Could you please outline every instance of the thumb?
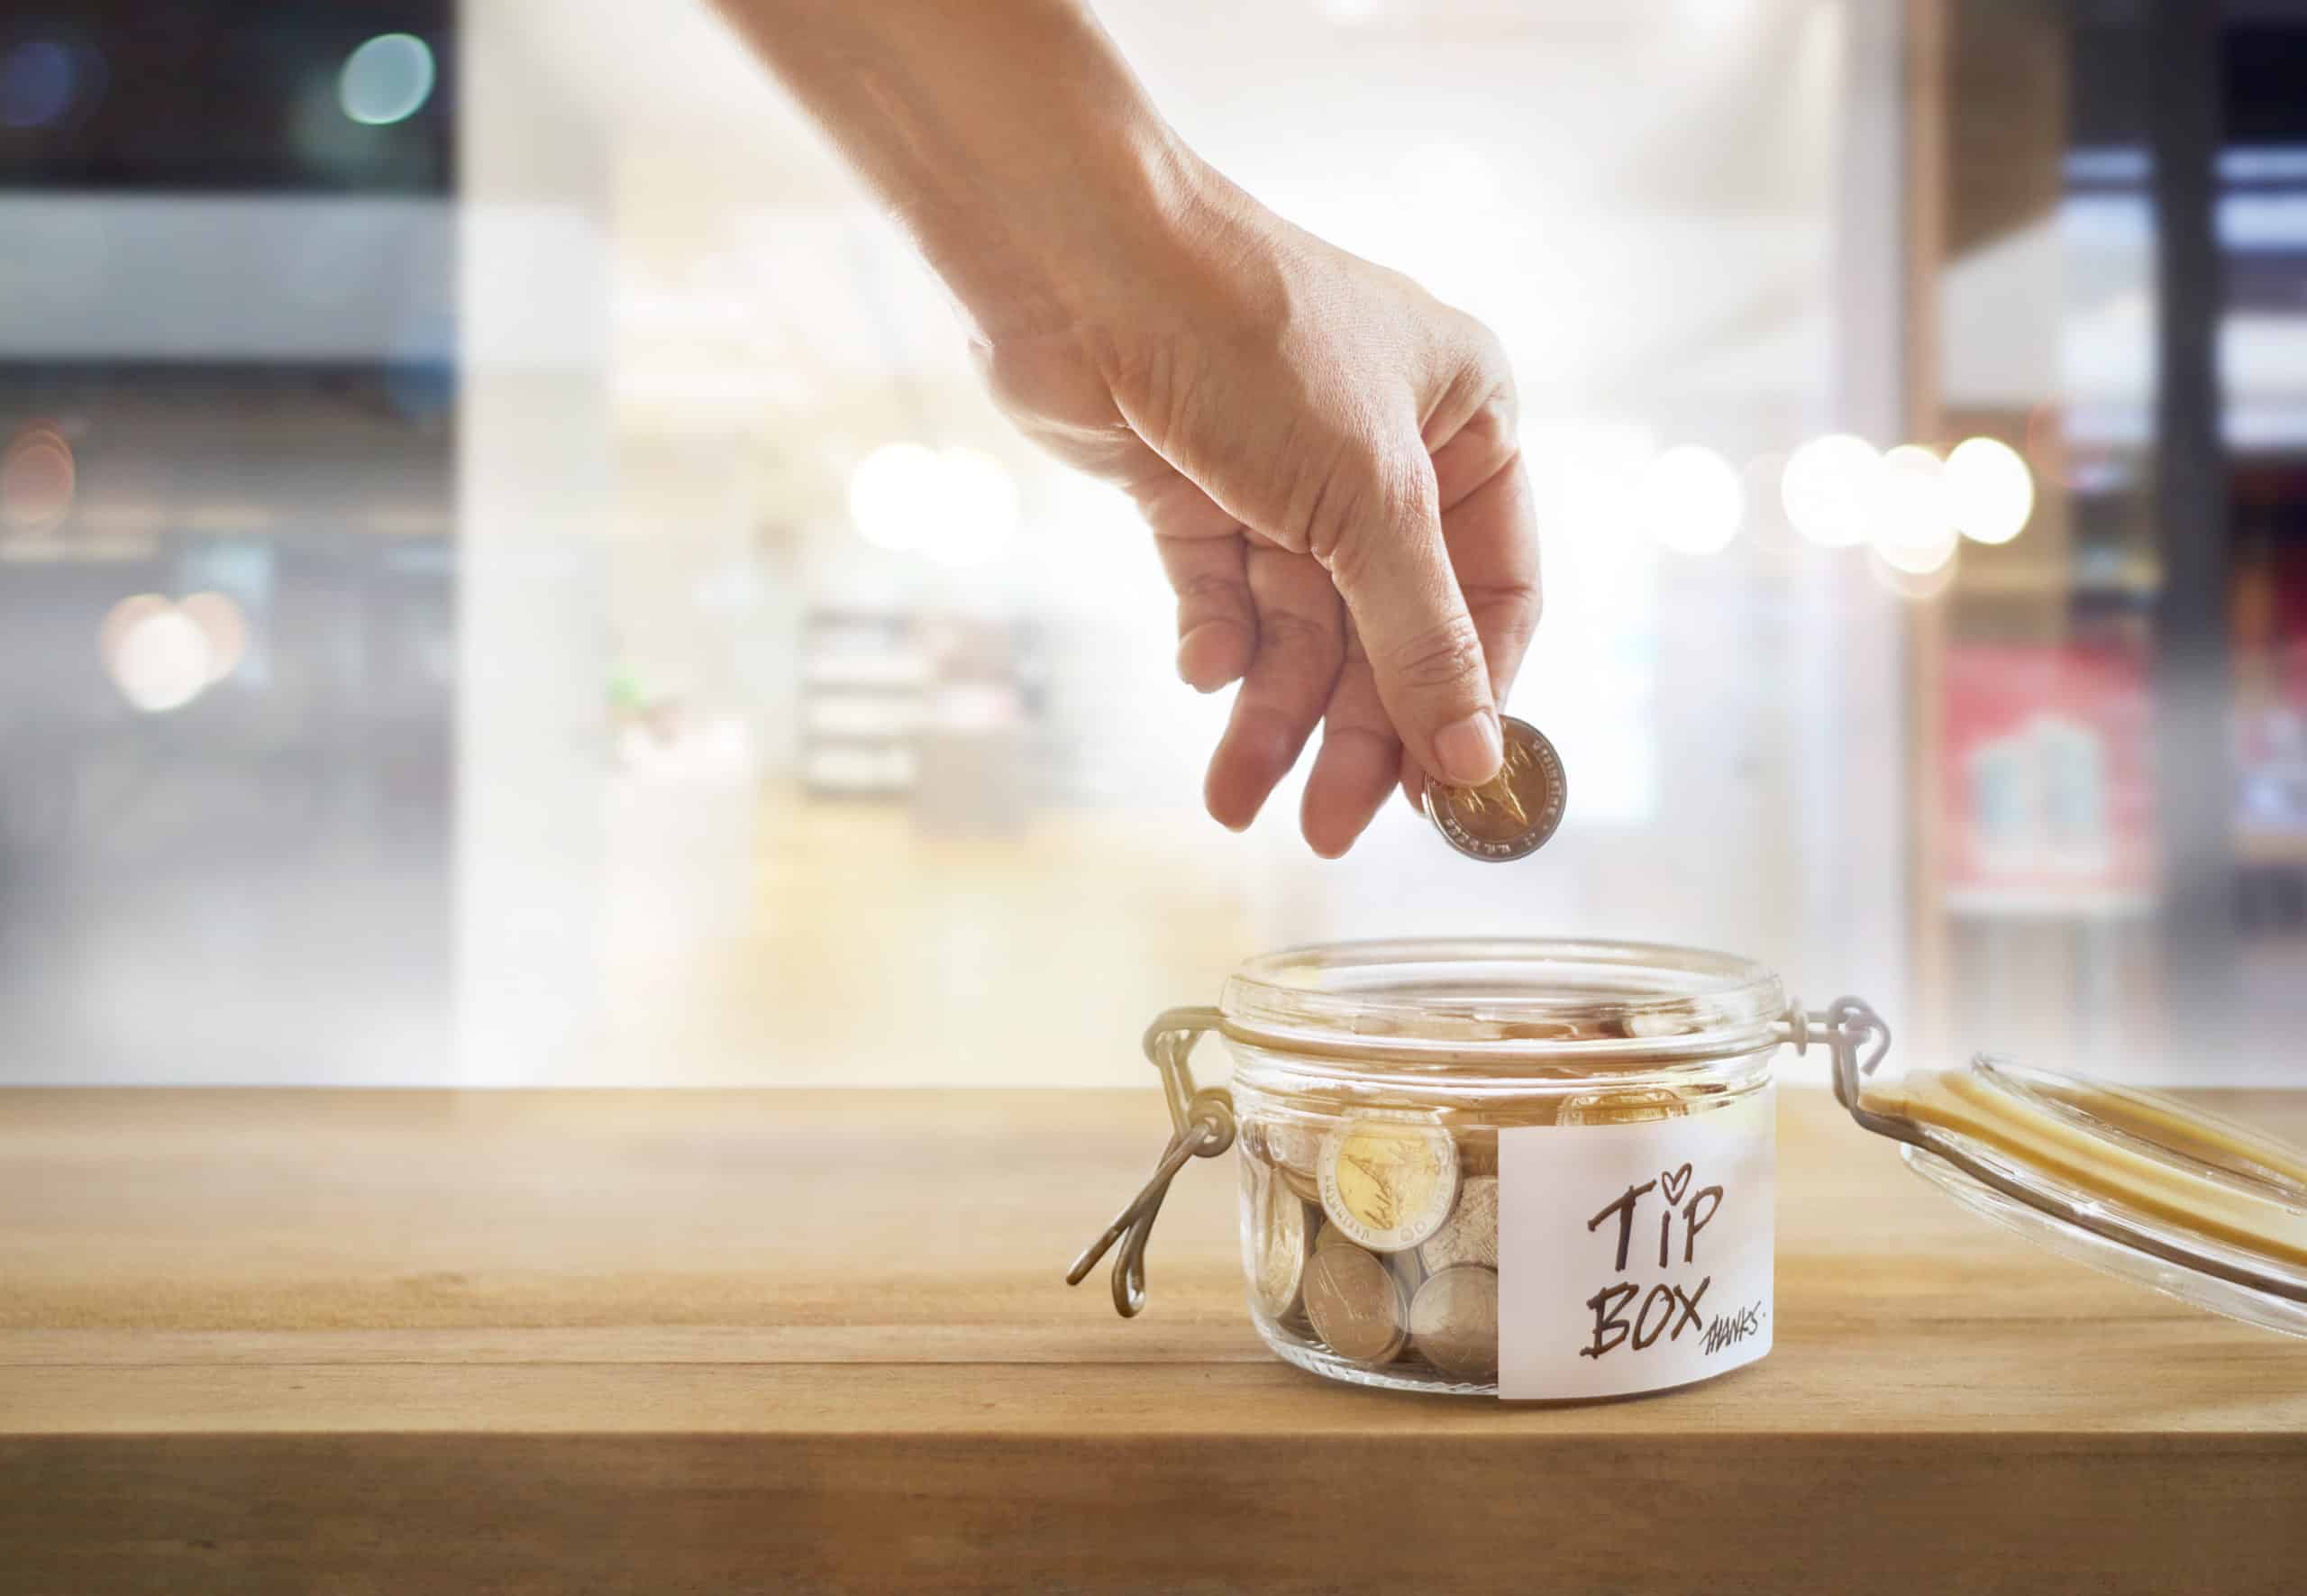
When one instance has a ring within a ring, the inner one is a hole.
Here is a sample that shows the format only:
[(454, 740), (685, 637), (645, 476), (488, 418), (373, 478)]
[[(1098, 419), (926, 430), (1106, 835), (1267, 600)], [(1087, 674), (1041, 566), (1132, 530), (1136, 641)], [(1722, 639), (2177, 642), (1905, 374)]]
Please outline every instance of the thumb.
[(1494, 778), (1502, 764), (1502, 741), (1482, 643), (1450, 564), (1441, 533), (1436, 487), (1431, 461), (1420, 442), (1394, 455), (1400, 464), (1372, 457), (1367, 467), (1368, 491), (1339, 495), (1339, 503), (1353, 506), (1321, 559), (1351, 613), (1368, 655), (1381, 698), (1406, 748), (1425, 769), (1458, 786), (1478, 785)]

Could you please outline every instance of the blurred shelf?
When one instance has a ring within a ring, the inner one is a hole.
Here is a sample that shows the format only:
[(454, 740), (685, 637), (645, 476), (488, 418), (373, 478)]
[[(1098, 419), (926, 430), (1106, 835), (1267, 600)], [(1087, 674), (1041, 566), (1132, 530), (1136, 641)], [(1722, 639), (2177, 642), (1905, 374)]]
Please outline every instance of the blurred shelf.
[(930, 678), (926, 663), (915, 656), (820, 659), (806, 665), (802, 679), (803, 689), (814, 691), (916, 693), (928, 686)]
[(2027, 598), (2086, 596), (2149, 598), (2159, 590), (2159, 574), (2150, 570), (2133, 570), (2112, 573), (2088, 573), (2042, 567), (1959, 567), (1954, 590), (1963, 597)]
[(148, 536), (98, 537), (83, 535), (51, 537), (17, 536), (0, 538), (0, 562), (17, 564), (113, 564), (143, 561), (156, 558), (160, 549), (157, 540)]
[(2154, 913), (2155, 898), (2151, 892), (2131, 889), (2064, 889), (2056, 888), (1949, 888), (1943, 891), (1941, 902), (1946, 912), (1951, 918), (1978, 921), (2111, 921), (2146, 918)]
[(919, 765), (913, 743), (935, 672), (917, 636), (918, 617), (911, 606), (840, 600), (813, 602), (807, 606), (800, 674), (803, 788), (812, 796), (897, 798), (912, 792)]
[(2239, 827), (2234, 834), (2234, 854), (2237, 864), (2247, 867), (2292, 867), (2307, 869), (2307, 831), (2278, 830), (2253, 827)]

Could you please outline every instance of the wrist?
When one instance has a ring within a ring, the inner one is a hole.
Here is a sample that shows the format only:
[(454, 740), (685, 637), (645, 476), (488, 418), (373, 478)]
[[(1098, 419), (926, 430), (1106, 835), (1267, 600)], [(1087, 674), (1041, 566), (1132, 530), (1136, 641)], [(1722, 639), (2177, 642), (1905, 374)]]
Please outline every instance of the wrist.
[(1232, 190), (1151, 112), (1115, 119), (1110, 111), (1081, 126), (1046, 169), (1008, 190), (1002, 213), (987, 226), (956, 230), (953, 253), (933, 259), (982, 331), (989, 335), (1098, 324), (1147, 281), (1174, 274), (1214, 232)]

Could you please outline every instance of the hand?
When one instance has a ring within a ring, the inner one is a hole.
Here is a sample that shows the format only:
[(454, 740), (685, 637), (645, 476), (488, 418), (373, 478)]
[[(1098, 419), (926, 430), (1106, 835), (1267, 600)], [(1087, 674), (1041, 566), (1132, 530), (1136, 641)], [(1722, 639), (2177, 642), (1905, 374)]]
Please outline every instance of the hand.
[(1539, 615), (1537, 552), (1529, 488), (1519, 460), (1512, 379), (1493, 336), (1408, 281), (1290, 226), (1182, 154), (1157, 218), (1115, 218), (1108, 236), (1138, 237), (1137, 248), (1101, 255), (1131, 262), (1012, 326), (981, 315), (978, 351), (996, 398), (1020, 426), (1064, 461), (1126, 488), (1147, 518), (1178, 600), (1180, 676), (1204, 693), (1243, 683), (1204, 785), (1208, 812), (1233, 829), (1248, 826), (1321, 722), (1324, 738), (1306, 787), (1300, 826), (1315, 852), (1335, 858), (1351, 847), (1399, 779), (1416, 803), (1427, 768), (1468, 786), (1495, 775), (1501, 753), (1495, 707), (1518, 671)]
[(1529, 491), (1518, 458), (1511, 380), (1493, 337), (1409, 282), (1289, 226), (1206, 167), (1164, 123), (1081, 0), (721, 0), (732, 17), (903, 223), (968, 313), (994, 395), (1021, 426), (1064, 459), (1126, 488), (1149, 518), (1179, 600), (1180, 674), (1204, 692), (1243, 683), (1205, 782), (1209, 811), (1228, 826), (1247, 826), (1320, 722), (1326, 734), (1307, 787), (1302, 828), (1318, 853), (1344, 853), (1400, 779), (1416, 803), (1426, 768), (1467, 786), (1494, 776), (1502, 752), (1495, 705), (1518, 670), (1538, 616), (1537, 561)]

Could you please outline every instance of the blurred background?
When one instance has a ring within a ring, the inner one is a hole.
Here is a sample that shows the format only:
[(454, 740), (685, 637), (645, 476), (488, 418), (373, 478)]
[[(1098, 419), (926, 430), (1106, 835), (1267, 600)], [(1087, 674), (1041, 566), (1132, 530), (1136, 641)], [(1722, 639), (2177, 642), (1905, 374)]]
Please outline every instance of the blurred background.
[(1461, 861), (1399, 804), (1345, 862), (1316, 861), (1296, 835), (1294, 779), (1245, 837), (1199, 813), (1200, 767), (1226, 709), (1174, 681), (1170, 597), (1128, 505), (1023, 447), (980, 395), (937, 284), (701, 0), (339, 0), (331, 5), (29, 0), (0, 24), (0, 1081), (510, 1084), (1143, 1083), (1135, 1038), (1155, 1009), (1206, 1000), (1244, 954), (1329, 936), (1498, 931), (1691, 941), (1764, 958), (1812, 1001), (1863, 991), (1923, 1056), (1990, 1048), (2117, 1077), (2207, 1085), (2302, 1080), (2307, 1008), (2307, 4), (2129, 0), (1108, 0), (1099, 10), (1188, 139), (1269, 205), (1489, 320), (1516, 359), (1546, 542), (1547, 620), (1509, 708), (1547, 729), (1573, 773), (1569, 818), (1542, 855), (1505, 870)]

